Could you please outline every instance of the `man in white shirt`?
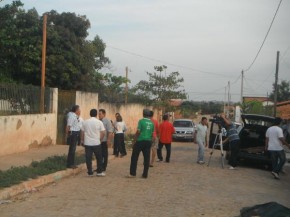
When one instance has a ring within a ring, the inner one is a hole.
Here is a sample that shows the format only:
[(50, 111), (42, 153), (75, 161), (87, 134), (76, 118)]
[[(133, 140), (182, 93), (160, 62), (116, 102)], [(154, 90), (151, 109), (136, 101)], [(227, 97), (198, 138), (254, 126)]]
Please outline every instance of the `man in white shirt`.
[(77, 166), (75, 164), (75, 156), (76, 146), (78, 142), (80, 134), (80, 129), (79, 118), (81, 111), (79, 106), (78, 105), (74, 105), (72, 108), (71, 112), (68, 114), (68, 118), (67, 123), (66, 130), (67, 144), (69, 145), (69, 149), (67, 159), (67, 168), (77, 168)]
[(280, 173), (286, 161), (286, 157), (285, 152), (282, 145), (290, 146), (285, 140), (282, 129), (279, 126), (282, 120), (281, 118), (276, 118), (276, 119), (273, 126), (268, 128), (266, 132), (266, 149), (270, 152), (272, 163), (272, 175), (273, 175), (275, 179), (279, 179), (279, 171)]
[(207, 119), (206, 117), (202, 117), (200, 124), (199, 124), (196, 126), (196, 130), (194, 136), (194, 142), (198, 144), (198, 154), (197, 163), (202, 164), (204, 164), (204, 157), (205, 147), (209, 146), (208, 145), (207, 140), (207, 126), (208, 124)]
[(105, 135), (105, 130), (104, 126), (102, 122), (96, 118), (97, 116), (97, 110), (95, 109), (91, 109), (90, 114), (91, 118), (83, 122), (81, 134), (81, 141), (84, 145), (85, 149), (86, 162), (88, 173), (89, 176), (93, 176), (92, 161), (92, 156), (94, 153), (97, 163), (97, 176), (101, 177), (106, 175), (103, 171), (102, 162), (102, 153), (101, 142), (103, 139)]

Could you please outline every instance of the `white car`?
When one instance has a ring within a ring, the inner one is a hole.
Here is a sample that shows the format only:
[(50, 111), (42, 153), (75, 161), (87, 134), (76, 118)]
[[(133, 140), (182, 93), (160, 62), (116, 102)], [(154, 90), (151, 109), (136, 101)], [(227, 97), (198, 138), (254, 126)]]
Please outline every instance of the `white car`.
[(174, 119), (173, 125), (175, 129), (175, 132), (172, 137), (175, 140), (184, 140), (193, 141), (195, 130), (195, 126), (194, 122), (190, 119), (176, 119), (175, 121)]

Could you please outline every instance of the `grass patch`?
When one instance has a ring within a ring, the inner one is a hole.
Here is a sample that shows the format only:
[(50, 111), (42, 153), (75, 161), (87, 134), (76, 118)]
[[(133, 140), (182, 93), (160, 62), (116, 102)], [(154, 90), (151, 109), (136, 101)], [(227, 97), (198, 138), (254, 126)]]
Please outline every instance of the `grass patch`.
[[(51, 174), (66, 169), (66, 162), (67, 158), (66, 154), (61, 156), (57, 156), (49, 157), (44, 160), (37, 162), (39, 161), (33, 161), (29, 166), (15, 167), (11, 167), (9, 170), (3, 171), (0, 170), (0, 188), (2, 188), (9, 187), (30, 179), (34, 179), (40, 176)], [(84, 154), (78, 153), (76, 153), (75, 163), (78, 165), (85, 162), (85, 159)]]

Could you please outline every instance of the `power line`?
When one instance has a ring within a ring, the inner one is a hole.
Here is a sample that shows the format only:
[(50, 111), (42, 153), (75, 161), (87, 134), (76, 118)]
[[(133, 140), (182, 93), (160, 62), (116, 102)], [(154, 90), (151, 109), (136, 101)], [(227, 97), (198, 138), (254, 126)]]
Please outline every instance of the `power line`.
[[(270, 77), (272, 74), (274, 77), (275, 71), (275, 67), (266, 77), (261, 83), (260, 85), (256, 87), (256, 89), (260, 89)], [(284, 52), (280, 60), (280, 61), (284, 61), (282, 62), (286, 63), (284, 60), (284, 58), (289, 50), (290, 48), (290, 44)], [(252, 79), (247, 79), (250, 80), (254, 80)]]
[(260, 47), (254, 59), (247, 69), (245, 70), (244, 71), (244, 72), (249, 71), (252, 66), (255, 62), (260, 52), (261, 51), (264, 44), (270, 31), (272, 26), (277, 14), (279, 9), (282, 2), (282, 0), (280, 0), (280, 1), (277, 8), (273, 18), (270, 25), (268, 30)]
[(185, 69), (192, 71), (193, 71), (206, 74), (221, 76), (233, 77), (226, 74), (219, 73), (213, 72), (197, 69), (196, 69), (189, 67), (172, 63), (167, 62), (167, 61), (156, 59), (149, 57), (136, 53), (122, 49), (108, 45), (107, 46), (107, 47), (121, 52), (135, 56), (152, 61), (157, 62), (171, 66), (172, 66)]

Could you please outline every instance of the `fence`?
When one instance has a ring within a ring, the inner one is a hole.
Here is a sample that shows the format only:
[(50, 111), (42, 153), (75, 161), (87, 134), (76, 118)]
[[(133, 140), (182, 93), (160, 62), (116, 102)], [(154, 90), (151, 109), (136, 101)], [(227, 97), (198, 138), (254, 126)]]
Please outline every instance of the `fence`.
[[(36, 114), (40, 113), (41, 109), (41, 88), (36, 86), (28, 86), (12, 84), (0, 84), (0, 116), (8, 115), (31, 114)], [(44, 95), (44, 113), (50, 113), (52, 108), (51, 105), (52, 104), (51, 99), (52, 92), (51, 92), (50, 88), (45, 88)]]

